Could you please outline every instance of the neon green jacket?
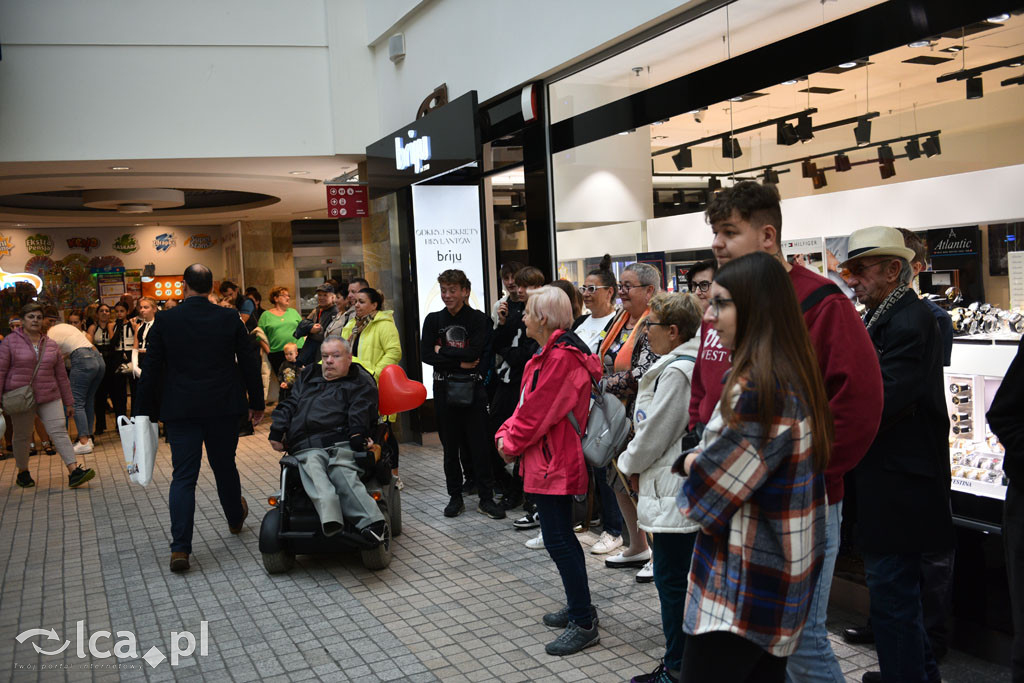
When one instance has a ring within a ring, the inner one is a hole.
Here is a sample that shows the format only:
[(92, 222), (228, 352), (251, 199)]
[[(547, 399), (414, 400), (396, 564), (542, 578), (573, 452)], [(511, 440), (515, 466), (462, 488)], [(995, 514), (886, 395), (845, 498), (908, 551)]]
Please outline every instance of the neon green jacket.
[[(357, 340), (358, 348), (353, 350), (355, 360), (373, 375), (375, 380), (379, 380), (380, 373), (386, 365), (400, 363), (402, 356), (402, 352), (399, 334), (391, 310), (378, 311), (362, 331)], [(350, 341), (356, 321), (354, 317), (346, 324), (341, 333), (342, 338)]]

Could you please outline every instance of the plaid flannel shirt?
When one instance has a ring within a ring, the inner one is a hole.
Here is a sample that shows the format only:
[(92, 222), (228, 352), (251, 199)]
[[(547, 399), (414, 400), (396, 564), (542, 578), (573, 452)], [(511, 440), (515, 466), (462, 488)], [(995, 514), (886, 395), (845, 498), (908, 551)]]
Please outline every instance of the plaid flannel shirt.
[(691, 565), (683, 629), (689, 634), (728, 631), (750, 640), (775, 656), (786, 657), (796, 649), (818, 578), (825, 548), (826, 500), (823, 474), (814, 472), (810, 423), (800, 402), (789, 388), (780, 389), (777, 412), (766, 440), (757, 419), (757, 392), (743, 379), (733, 394), (737, 424), (731, 427), (723, 422), (720, 400), (706, 428), (699, 451), (677, 500), (682, 513), (701, 525)]

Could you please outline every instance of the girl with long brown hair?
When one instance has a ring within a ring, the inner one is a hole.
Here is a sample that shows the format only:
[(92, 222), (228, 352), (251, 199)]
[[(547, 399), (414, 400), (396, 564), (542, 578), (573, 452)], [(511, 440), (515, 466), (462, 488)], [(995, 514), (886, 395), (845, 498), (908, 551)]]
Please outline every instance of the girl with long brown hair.
[(826, 510), (824, 478), (834, 431), (821, 375), (791, 280), (779, 260), (759, 251), (728, 262), (715, 275), (705, 319), (713, 324), (724, 347), (733, 350), (732, 368), (726, 376), (722, 396), (704, 432), (700, 445), (685, 456), (682, 469), (688, 476), (677, 499), (682, 513), (701, 526), (691, 564), (684, 629), (688, 636), (683, 657), (682, 680), (752, 681), (785, 681), (786, 658), (797, 648), (824, 558)]

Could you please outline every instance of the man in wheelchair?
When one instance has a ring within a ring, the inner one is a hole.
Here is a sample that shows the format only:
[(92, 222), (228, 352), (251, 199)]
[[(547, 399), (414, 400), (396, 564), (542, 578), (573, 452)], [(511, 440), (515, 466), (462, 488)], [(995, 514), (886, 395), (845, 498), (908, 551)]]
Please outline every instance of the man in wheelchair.
[(338, 337), (329, 337), (322, 343), (322, 365), (311, 365), (302, 370), (289, 397), (274, 409), (269, 437), (272, 448), (280, 452), (287, 452), (298, 461), (301, 481), (319, 516), (324, 536), (331, 536), (341, 532), (348, 522), (366, 541), (378, 543), (384, 540), (385, 520), (377, 504), (369, 494), (359, 477), (365, 469), (373, 464), (371, 431), (378, 418), (378, 391), (373, 377), (359, 365), (352, 363), (352, 352), (348, 342)]

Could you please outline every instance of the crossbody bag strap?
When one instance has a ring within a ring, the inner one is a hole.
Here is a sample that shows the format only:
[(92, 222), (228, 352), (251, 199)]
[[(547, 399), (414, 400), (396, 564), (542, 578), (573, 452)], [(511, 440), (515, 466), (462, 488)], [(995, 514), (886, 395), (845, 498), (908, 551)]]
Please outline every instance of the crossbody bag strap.
[(830, 282), (819, 287), (810, 293), (801, 303), (801, 311), (805, 314), (825, 298), (832, 294), (838, 294), (842, 295), (842, 292), (836, 284)]
[(679, 356), (666, 366), (659, 375), (655, 382), (654, 393), (656, 393), (658, 385), (662, 376), (667, 369), (673, 365), (678, 361), (688, 361), (696, 363), (696, 357), (684, 354)]
[(46, 346), (45, 343), (47, 338), (41, 335), (39, 349), (37, 360), (29, 385), (33, 385), (34, 380), (37, 375)]

